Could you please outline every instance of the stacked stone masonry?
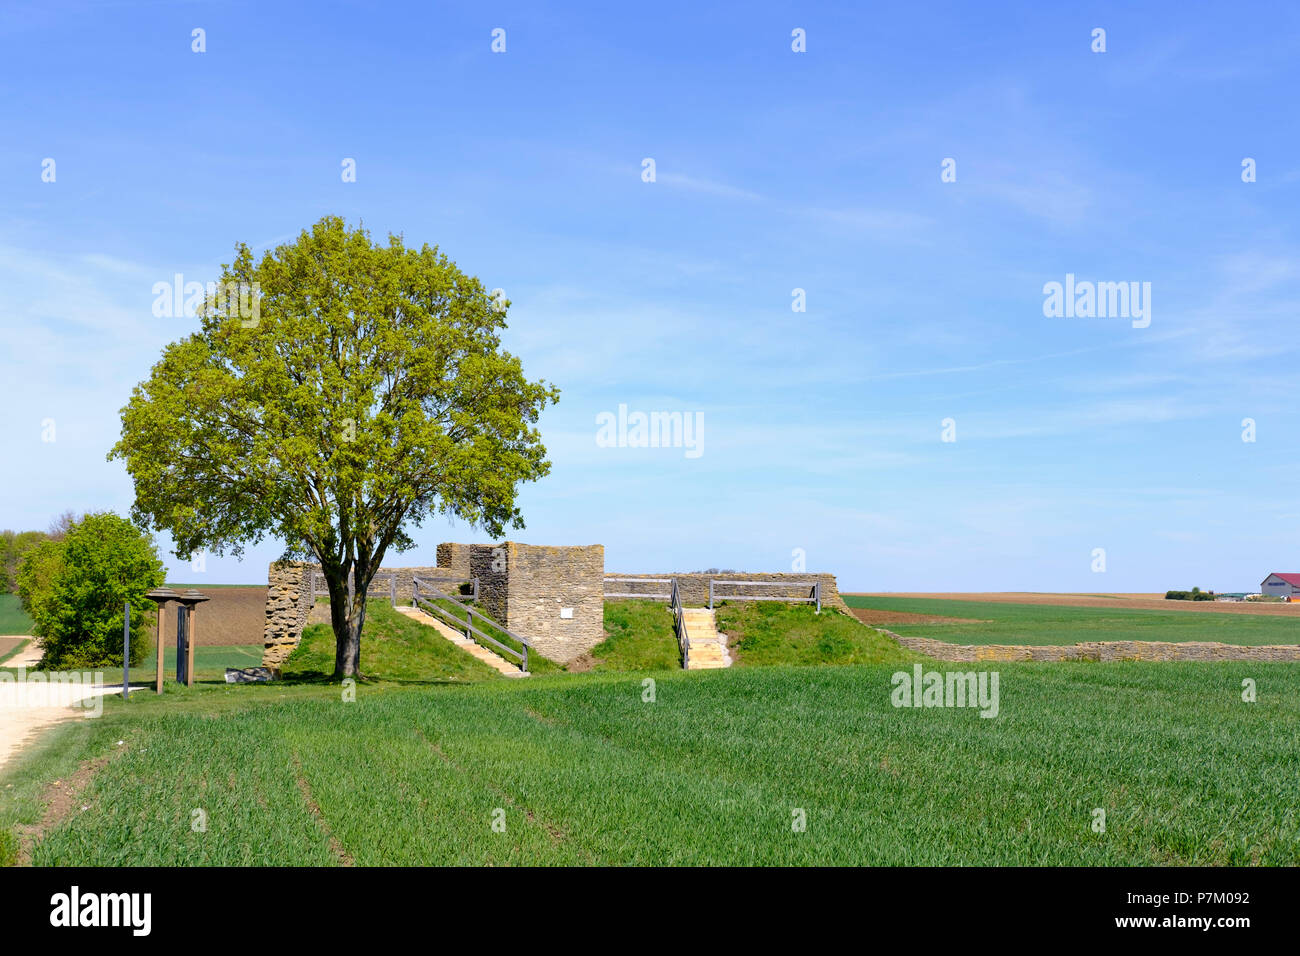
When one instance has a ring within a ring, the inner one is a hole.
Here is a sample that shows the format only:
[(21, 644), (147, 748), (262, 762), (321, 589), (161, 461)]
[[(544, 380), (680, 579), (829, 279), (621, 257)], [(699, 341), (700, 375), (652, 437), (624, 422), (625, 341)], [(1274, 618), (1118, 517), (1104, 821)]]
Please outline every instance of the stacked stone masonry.
[(490, 545), (440, 544), (437, 552), (440, 571), (479, 579), (479, 603), (487, 614), (514, 632), (529, 639), (536, 650), (546, 658), (568, 663), (603, 640), (603, 546), (538, 546), (508, 541)]
[[(509, 541), (498, 544), (439, 544), (437, 567), (381, 568), (371, 583), (370, 599), (381, 599), (396, 591), (396, 604), (411, 604), (414, 576), (434, 581), (450, 593), (458, 582), (479, 578), (479, 604), (486, 614), (516, 633), (528, 638), (540, 655), (562, 662), (571, 661), (603, 640), (603, 546), (561, 547), (535, 546)], [(320, 565), (302, 562), (274, 563), (269, 568), (263, 665), (277, 671), (300, 642), (301, 634), (313, 613), (312, 576)], [(313, 620), (329, 619), (317, 610)], [(327, 596), (321, 588), (315, 597)]]
[[(570, 662), (604, 640), (603, 612), (606, 592), (603, 545), (551, 547), (507, 541), (496, 544), (441, 543), (437, 548), (437, 566), (379, 569), (368, 592), (371, 600), (387, 598), (395, 589), (397, 605), (412, 604), (412, 581), (415, 576), (429, 579), (450, 593), (457, 583), (478, 578), (480, 606), (487, 615), (529, 640), (540, 655), (561, 662)], [(312, 580), (320, 566), (304, 562), (272, 563), (268, 576), (263, 665), (276, 672), (298, 645), (304, 626), (310, 621), (328, 621), (328, 615), (313, 602)], [(822, 606), (847, 611), (832, 574), (733, 573), (729, 574), (646, 574), (617, 576), (644, 579), (677, 577), (685, 605), (702, 607), (708, 604), (709, 581), (759, 581), (783, 584), (777, 588), (736, 585), (718, 588), (717, 601), (728, 595), (807, 597), (813, 580), (820, 582)], [(609, 590), (651, 594), (668, 589), (665, 585), (637, 581), (609, 585)], [(322, 586), (315, 597), (327, 597)]]
[[(276, 672), (300, 642), (302, 631), (308, 622), (329, 622), (329, 615), (321, 610), (314, 612), (312, 576), (320, 571), (319, 564), (304, 562), (276, 562), (269, 565), (267, 598), (263, 638), (264, 647), (263, 666)], [(454, 588), (449, 571), (434, 565), (402, 568), (381, 567), (372, 580), (369, 592), (370, 599), (386, 599), (395, 591), (397, 604), (411, 604), (413, 597), (413, 577), (420, 576)], [(315, 597), (320, 598), (329, 596), (323, 584), (318, 581)]]

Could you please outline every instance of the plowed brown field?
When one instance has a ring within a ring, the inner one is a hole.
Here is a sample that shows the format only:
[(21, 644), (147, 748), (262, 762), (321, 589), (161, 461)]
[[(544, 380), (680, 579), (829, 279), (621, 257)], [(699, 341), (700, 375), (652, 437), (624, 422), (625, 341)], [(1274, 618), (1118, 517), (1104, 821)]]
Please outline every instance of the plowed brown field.
[(850, 608), (853, 615), (866, 624), (876, 626), (910, 624), (941, 624), (984, 623), (979, 619), (939, 616), (915, 613), (864, 608)]
[[(199, 646), (262, 645), (264, 638), (265, 607), (267, 586), (199, 588), (210, 600), (196, 607), (196, 638)], [(167, 605), (164, 612), (164, 639), (170, 646), (174, 646), (177, 611), (177, 605), (173, 602)]]

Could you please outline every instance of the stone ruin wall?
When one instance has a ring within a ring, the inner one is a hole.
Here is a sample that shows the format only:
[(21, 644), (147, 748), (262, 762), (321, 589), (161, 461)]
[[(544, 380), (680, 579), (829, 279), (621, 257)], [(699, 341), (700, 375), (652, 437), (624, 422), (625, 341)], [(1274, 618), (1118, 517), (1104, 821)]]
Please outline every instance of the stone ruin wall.
[[(687, 606), (708, 607), (709, 581), (755, 581), (780, 583), (789, 582), (790, 586), (786, 588), (732, 586), (718, 589), (714, 604), (726, 600), (726, 595), (758, 596), (805, 597), (810, 595), (811, 588), (803, 582), (818, 581), (821, 585), (821, 599), (823, 608), (829, 607), (848, 613), (849, 609), (839, 594), (835, 575), (823, 573), (775, 573), (759, 572), (628, 574), (610, 572), (611, 577), (642, 579), (677, 579), (682, 603)], [(612, 582), (608, 588), (612, 592), (644, 593), (648, 594), (667, 593), (670, 586), (666, 584), (642, 583), (638, 581)]]
[[(396, 604), (412, 603), (412, 576), (427, 577), (451, 587), (450, 580), (479, 579), (479, 602), (486, 614), (529, 640), (542, 656), (561, 662), (571, 661), (603, 640), (603, 546), (565, 547), (536, 546), (509, 541), (494, 545), (445, 543), (438, 546), (436, 567), (381, 568), (371, 583), (370, 598), (383, 599), (391, 594), (386, 574), (397, 573)], [(270, 564), (265, 618), (263, 665), (276, 673), (300, 642), (303, 628), (312, 620), (329, 621), (312, 599), (311, 576), (320, 566), (307, 561)]]
[[(309, 623), (317, 621), (329, 622), (328, 612), (317, 610), (312, 597), (311, 574), (319, 571), (320, 565), (309, 562), (273, 562), (269, 567), (263, 638), (263, 666), (276, 672), (300, 642), (303, 629)], [(372, 600), (389, 598), (391, 592), (388, 574), (396, 573), (396, 603), (409, 605), (413, 598), (413, 576), (436, 578), (449, 576), (448, 569), (431, 566), (399, 568), (381, 567), (372, 580), (369, 595)], [(326, 596), (323, 587), (315, 596)]]
[[(507, 541), (496, 544), (438, 544), (436, 567), (381, 568), (371, 585), (372, 600), (389, 596), (388, 572), (397, 573), (397, 604), (411, 604), (413, 575), (439, 580), (450, 590), (451, 582), (479, 578), (479, 602), (485, 613), (516, 633), (528, 638), (541, 655), (560, 662), (570, 662), (604, 640), (604, 546), (539, 546)], [(329, 620), (314, 607), (310, 574), (320, 566), (305, 562), (272, 563), (269, 570), (264, 633), (263, 665), (276, 672), (300, 642), (302, 630), (310, 620)], [(610, 575), (638, 579), (677, 578), (684, 605), (702, 607), (708, 604), (708, 581), (763, 581), (789, 584), (789, 588), (732, 587), (729, 592), (759, 596), (807, 596), (810, 581), (820, 581), (823, 607), (849, 611), (838, 592), (834, 574), (752, 573)], [(609, 590), (651, 594), (666, 591), (668, 585), (636, 582), (611, 583)]]

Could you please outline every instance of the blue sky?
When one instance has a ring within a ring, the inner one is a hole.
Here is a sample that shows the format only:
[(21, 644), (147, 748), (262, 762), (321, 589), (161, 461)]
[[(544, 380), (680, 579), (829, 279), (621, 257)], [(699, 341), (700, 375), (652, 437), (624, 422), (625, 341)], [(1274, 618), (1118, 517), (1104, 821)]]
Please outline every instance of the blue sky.
[[(1300, 124), (1295, 123), (1300, 9), (1288, 3), (804, 5), (145, 2), (61, 3), (8, 3), (0, 23), (0, 372), (6, 403), (0, 423), (0, 527), (43, 527), (64, 509), (129, 511), (133, 488), (120, 462), (106, 462), (124, 401), (167, 343), (195, 328), (195, 319), (153, 316), (154, 282), (214, 279), (238, 240), (269, 249), (328, 213), (439, 246), (464, 269), (511, 297), (507, 346), (564, 394), (541, 422), (553, 474), (522, 490), (523, 542), (606, 545), (608, 570), (789, 569), (795, 548), (848, 589), (1141, 591), (1193, 586), (1249, 590), (1271, 570), (1300, 570), (1295, 410), (1300, 369)], [(1045, 282), (1078, 280), (1151, 283), (1151, 322), (1043, 316)], [(619, 408), (703, 414), (702, 451), (598, 446), (596, 416)], [(173, 558), (173, 580), (260, 581), (280, 546), (268, 541), (239, 561), (210, 555), (202, 578)], [(439, 540), (485, 540), (471, 529), (434, 523), (399, 563), (424, 564)], [(206, 30), (206, 53), (191, 52), (193, 28)], [(493, 28), (506, 30), (506, 52), (491, 52)], [(806, 53), (791, 51), (793, 29), (806, 30)], [(356, 159), (356, 182), (341, 181), (343, 159)], [(956, 160), (956, 182), (941, 182), (943, 159)], [(1257, 182), (1242, 182), (1244, 158), (1256, 160)], [(1091, 51), (1096, 27), (1106, 30), (1106, 53)], [(806, 290), (806, 312), (792, 311), (793, 289)], [(55, 159), (56, 181), (42, 182), (43, 159)], [(1244, 418), (1255, 420), (1256, 441), (1242, 441)], [(656, 181), (643, 182), (643, 159), (655, 160)]]

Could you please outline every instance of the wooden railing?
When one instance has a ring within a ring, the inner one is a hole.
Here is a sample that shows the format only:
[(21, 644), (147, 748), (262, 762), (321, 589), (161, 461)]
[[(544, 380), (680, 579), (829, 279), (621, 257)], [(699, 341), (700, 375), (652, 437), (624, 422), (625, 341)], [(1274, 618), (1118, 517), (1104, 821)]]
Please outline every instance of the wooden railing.
[[(397, 572), (375, 572), (368, 589), (367, 597), (377, 594), (376, 583), (381, 579), (386, 578), (388, 582), (387, 590), (391, 605), (396, 606), (397, 600)], [(311, 571), (311, 600), (314, 605), (318, 595), (328, 594), (328, 590), (325, 575), (320, 571)], [(349, 596), (353, 595), (355, 586), (354, 581), (355, 575), (349, 575), (348, 584)]]
[[(672, 600), (672, 587), (676, 587), (676, 579), (660, 579), (637, 577), (616, 577), (608, 576), (603, 579), (606, 589), (602, 595), (606, 598), (640, 598), (650, 600)], [(607, 589), (610, 584), (653, 584), (672, 585), (667, 593), (650, 593), (634, 591), (611, 591)]]
[[(419, 576), (413, 575), (413, 596), (422, 585), (427, 589), (441, 590), (438, 585), (452, 585), (455, 593), (448, 593), (446, 598), (458, 603), (475, 602), (479, 601), (479, 577), (466, 579), (454, 576)], [(471, 586), (469, 593), (461, 593), (460, 588), (467, 584)]]
[[(475, 577), (468, 580), (451, 576), (425, 576), (424, 580), (428, 583), (443, 583), (459, 585), (469, 582), (473, 587), (472, 595), (455, 595), (450, 598), (457, 601), (478, 600), (479, 579)], [(377, 595), (376, 583), (383, 579), (387, 579), (388, 585), (387, 589), (391, 605), (397, 606), (397, 592), (398, 572), (392, 571), (386, 572), (380, 571), (375, 573), (368, 591), (368, 597)], [(328, 594), (325, 576), (322, 571), (311, 571), (311, 600), (314, 605), (318, 595)], [(354, 593), (354, 577), (350, 575), (348, 583), (350, 596)]]
[(682, 657), (682, 669), (689, 669), (689, 641), (685, 623), (684, 611), (680, 598), (680, 593), (677, 579), (673, 577), (671, 581), (670, 596), (670, 609), (674, 616), (674, 626)]
[[(709, 609), (714, 607), (715, 599), (729, 601), (780, 601), (788, 603), (814, 603), (818, 614), (821, 609), (821, 581), (783, 581), (777, 582), (718, 580), (710, 579), (709, 584)], [(715, 585), (737, 587), (772, 587), (787, 588), (810, 587), (810, 594), (804, 597), (727, 594), (716, 594)]]
[[(529, 651), (532, 645), (528, 639), (512, 631), (489, 616), (469, 606), (462, 606), (466, 616), (462, 618), (437, 602), (441, 600), (451, 601), (460, 604), (471, 599), (470, 595), (453, 596), (443, 591), (428, 579), (415, 576), (413, 580), (413, 605), (426, 612), (434, 615), (463, 632), (468, 640), (480, 639), (508, 659), (517, 660), (522, 671), (527, 672)], [(476, 620), (511, 638), (521, 646), (518, 650), (504, 643), (474, 624)], [(474, 577), (472, 599), (477, 601), (478, 591), (478, 579)]]

